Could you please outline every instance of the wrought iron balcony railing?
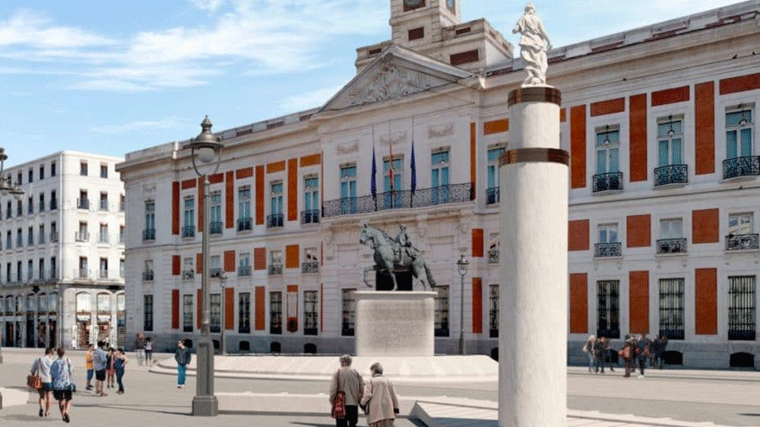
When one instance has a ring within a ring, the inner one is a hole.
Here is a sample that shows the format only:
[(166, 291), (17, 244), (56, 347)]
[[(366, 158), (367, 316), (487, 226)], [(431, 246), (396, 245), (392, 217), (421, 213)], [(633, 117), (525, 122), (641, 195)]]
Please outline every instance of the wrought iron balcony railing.
[(301, 212), (301, 223), (304, 224), (315, 224), (319, 223), (319, 210), (307, 210)]
[(237, 220), (237, 230), (240, 231), (247, 231), (252, 230), (252, 224), (253, 226), (252, 218), (248, 217), (249, 218), (241, 218)]
[(654, 169), (655, 175), (655, 186), (661, 186), (671, 184), (684, 184), (688, 183), (688, 165), (684, 164), (677, 164), (673, 165), (669, 165), (658, 167)]
[(58, 206), (57, 199), (51, 199), (50, 202), (50, 210), (56, 210)]
[(268, 274), (271, 275), (281, 275), (282, 273), (282, 268), (283, 268), (282, 264), (270, 264), (268, 267)]
[(99, 279), (108, 279), (108, 270), (99, 270)]
[(222, 269), (220, 268), (212, 268), (210, 271), (210, 278), (221, 278), (222, 274)]
[(144, 229), (143, 232), (143, 241), (150, 241), (155, 240), (156, 236), (156, 230), (155, 228), (151, 228), (149, 229)]
[(74, 278), (80, 280), (89, 280), (89, 271), (86, 269), (79, 269), (74, 271)]
[(186, 269), (182, 271), (182, 279), (185, 280), (189, 280), (194, 278), (194, 271), (191, 269)]
[(50, 242), (53, 243), (57, 243), (58, 241), (58, 232), (54, 231), (53, 230), (50, 234)]
[(738, 250), (760, 249), (760, 241), (758, 233), (753, 233), (751, 234), (746, 234), (736, 235), (730, 234), (726, 236), (726, 251)]
[(252, 272), (252, 269), (250, 265), (244, 265), (238, 267), (238, 276), (251, 276)]
[(595, 174), (593, 177), (593, 192), (614, 191), (623, 190), (623, 172), (609, 172), (611, 173)]
[(209, 231), (211, 235), (218, 234), (222, 234), (223, 230), (223, 223), (220, 221), (209, 222)]
[(306, 262), (302, 263), (302, 273), (305, 274), (314, 273), (318, 273), (319, 271), (319, 263), (316, 261), (309, 261), (311, 262)]
[(463, 184), (453, 184), (417, 190), (413, 193), (408, 190), (378, 193), (376, 198), (369, 196), (337, 199), (323, 202), (323, 217), (331, 217), (345, 215), (366, 213), (394, 209), (424, 207), (442, 204), (468, 202), (474, 199), (473, 186), (469, 183)]
[(673, 238), (671, 239), (661, 239), (657, 240), (657, 254), (687, 253), (687, 243), (686, 238)]
[(142, 277), (143, 277), (143, 281), (153, 281), (154, 279), (154, 272), (152, 271), (144, 271)]
[(488, 263), (491, 264), (499, 264), (499, 261), (500, 253), (499, 249), (490, 249), (488, 252)]
[(492, 204), (499, 203), (500, 199), (500, 187), (494, 187), (492, 188), (487, 188), (486, 191), (486, 203), (487, 205)]
[(756, 176), (760, 175), (760, 156), (747, 156), (743, 157), (739, 157), (723, 160), (723, 179), (733, 178), (747, 176)]
[(81, 198), (83, 199), (77, 199), (77, 208), (80, 209), (89, 209), (89, 199), (85, 198)]
[(613, 257), (620, 257), (622, 244), (619, 242), (612, 242), (608, 243), (599, 243), (595, 244), (595, 250), (594, 257), (598, 258)]
[(89, 240), (89, 233), (87, 232), (76, 232), (75, 235), (75, 241), (80, 242), (88, 242)]
[(280, 213), (278, 214), (272, 214), (267, 216), (267, 228), (270, 228), (283, 227), (284, 214)]
[(184, 238), (194, 237), (195, 235), (195, 226), (191, 225), (185, 225), (184, 227), (183, 225), (181, 232), (182, 232), (181, 237)]

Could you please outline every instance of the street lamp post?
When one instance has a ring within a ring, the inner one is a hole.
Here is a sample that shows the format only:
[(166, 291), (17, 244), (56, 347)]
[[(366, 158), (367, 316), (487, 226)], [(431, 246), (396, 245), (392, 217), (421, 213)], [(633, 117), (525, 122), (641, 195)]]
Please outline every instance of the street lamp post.
[(190, 148), (193, 167), (197, 175), (203, 179), (202, 263), (202, 325), (197, 354), (197, 381), (196, 394), (193, 399), (192, 406), (192, 413), (196, 416), (216, 416), (218, 412), (218, 401), (214, 393), (214, 352), (210, 334), (210, 324), (209, 279), (210, 275), (209, 252), (209, 220), (210, 212), (208, 200), (210, 183), (208, 174), (215, 174), (219, 169), (222, 144), (219, 137), (215, 137), (211, 131), (212, 124), (207, 115), (201, 124), (202, 132), (184, 148)]
[(459, 348), (459, 355), (465, 355), (464, 332), (464, 278), (467, 272), (468, 267), (469, 263), (464, 254), (462, 254), (459, 259), (456, 263), (461, 280), (460, 305), (460, 325)]
[(226, 355), (226, 347), (224, 331), (225, 329), (225, 315), (226, 317), (225, 305), (226, 299), (225, 290), (227, 278), (228, 278), (226, 272), (222, 272), (219, 277), (220, 278), (221, 294), (221, 308), (220, 331), (220, 341), (221, 353), (223, 356)]
[[(0, 194), (4, 195), (11, 194), (16, 200), (20, 200), (24, 192), (19, 188), (19, 183), (13, 184), (10, 174), (6, 178), (4, 171), (4, 163), (8, 156), (4, 152), (4, 148), (0, 146)], [(0, 339), (0, 364), (3, 363), (2, 350), (2, 339)], [(1, 402), (1, 396), (0, 398), (0, 404)]]

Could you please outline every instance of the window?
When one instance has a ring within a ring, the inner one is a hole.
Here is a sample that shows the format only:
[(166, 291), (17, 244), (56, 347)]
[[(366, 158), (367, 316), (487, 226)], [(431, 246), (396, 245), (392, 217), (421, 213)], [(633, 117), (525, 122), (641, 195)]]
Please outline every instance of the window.
[(434, 204), (443, 203), (447, 203), (449, 199), (449, 150), (436, 152), (431, 155), (431, 184), (432, 188), (431, 201)]
[(238, 231), (246, 231), (252, 229), (251, 202), (251, 191), (249, 186), (238, 188)]
[(150, 281), (154, 280), (154, 269), (153, 260), (151, 259), (146, 259), (144, 263), (144, 267), (143, 278), (144, 281)]
[(8, 283), (13, 282), (12, 277), (12, 265), (9, 261), (6, 265), (6, 279)]
[(270, 259), (271, 261), (269, 265), (269, 275), (278, 275), (282, 274), (282, 252), (279, 250), (271, 250), (270, 253)]
[(147, 293), (144, 297), (144, 320), (143, 331), (153, 331), (153, 295)]
[(55, 177), (56, 175), (56, 162), (52, 161), (54, 162), (51, 162), (51, 177)]
[(51, 223), (51, 233), (50, 240), (53, 244), (54, 243), (58, 242), (58, 235), (57, 230), (56, 223), (57, 222), (53, 221)]
[(195, 237), (194, 214), (194, 198), (189, 197), (184, 199), (184, 221), (182, 231), (182, 238)]
[(57, 209), (57, 204), (56, 191), (54, 190), (51, 191), (50, 210), (54, 210)]
[(756, 280), (755, 276), (729, 276), (729, 300), (728, 315), (729, 313), (728, 336), (728, 340), (744, 340), (755, 341), (756, 308), (755, 293)]
[(106, 192), (101, 192), (100, 195), (100, 205), (99, 207), (101, 211), (108, 211), (108, 193)]
[(250, 333), (250, 293), (240, 293), (238, 296), (238, 329), (239, 333)]
[(186, 280), (193, 279), (194, 275), (194, 262), (192, 257), (185, 257), (183, 260), (182, 278)]
[(89, 209), (89, 203), (88, 194), (86, 190), (80, 190), (80, 194), (77, 205), (79, 209)]
[(119, 231), (119, 242), (120, 244), (124, 244), (125, 242), (125, 226), (121, 225), (120, 224)]
[(221, 255), (211, 255), (210, 258), (210, 278), (219, 278), (222, 272), (221, 263)]
[(270, 292), (270, 334), (282, 334), (282, 292)]
[(604, 336), (616, 339), (620, 337), (619, 322), (619, 280), (611, 280), (609, 281), (601, 281), (597, 282), (598, 290), (598, 319), (597, 336), (600, 337)]
[(33, 181), (33, 170), (31, 167), (28, 171), (28, 183), (32, 183)]
[(267, 224), (268, 227), (283, 227), (283, 183), (278, 181), (271, 184), (270, 201), (270, 215)]
[(34, 205), (33, 200), (33, 196), (29, 196), (27, 200), (27, 212), (30, 216), (31, 215), (34, 213), (33, 208)]
[(83, 176), (87, 176), (88, 174), (88, 166), (87, 162), (80, 162), (80, 175)]
[(183, 297), (183, 332), (193, 332), (193, 294), (184, 294)]
[(101, 223), (100, 225), (99, 242), (102, 243), (109, 243), (108, 224), (102, 223)]
[(45, 244), (45, 239), (46, 241), (45, 234), (45, 229), (44, 224), (40, 224), (39, 229), (38, 235), (39, 235), (38, 239), (38, 243), (41, 245)]
[(302, 223), (307, 224), (319, 223), (319, 209), (320, 205), (319, 198), (319, 177), (314, 176), (304, 178), (304, 211), (302, 215)]
[(7, 232), (6, 249), (10, 250), (11, 248), (12, 250), (12, 233), (9, 229)]
[(80, 222), (79, 225), (79, 230), (76, 234), (76, 241), (79, 242), (85, 242), (89, 241), (89, 237), (87, 223), (85, 222)]
[(401, 191), (403, 187), (403, 166), (402, 157), (396, 157), (392, 159), (384, 159), (383, 164), (384, 200), (386, 208), (403, 207), (403, 194)]
[(211, 235), (218, 234), (222, 234), (223, 225), (222, 221), (221, 196), (221, 192), (216, 191), (210, 194), (209, 198), (210, 202), (209, 209), (210, 209), (209, 230)]
[(103, 178), (108, 178), (108, 165), (106, 164), (101, 164), (100, 167), (100, 177)]
[(50, 279), (53, 280), (57, 279), (57, 270), (56, 257), (51, 257), (51, 261), (50, 264), (51, 268), (50, 273)]
[(239, 255), (238, 270), (238, 276), (251, 276), (250, 253), (242, 253)]
[(221, 324), (221, 293), (211, 293), (209, 301), (210, 305), (210, 332), (220, 332)]
[(657, 253), (686, 253), (686, 239), (683, 238), (683, 227), (681, 218), (674, 218), (672, 219), (664, 219), (660, 220), (660, 234), (661, 238), (657, 241)]
[(120, 196), (120, 201), (119, 210), (122, 212), (126, 211), (125, 210), (125, 196), (126, 195), (122, 194)]
[(684, 163), (683, 158), (683, 119), (670, 116), (666, 119), (661, 119), (658, 123), (658, 166), (655, 170), (655, 186), (688, 182), (687, 167)]
[(22, 230), (21, 228), (17, 228), (17, 236), (16, 247), (19, 248), (23, 247), (23, 241)]
[(20, 170), (17, 174), (17, 184), (20, 185), (22, 184), (22, 173)]
[(489, 309), (489, 316), (490, 332), (489, 336), (492, 338), (498, 338), (499, 310), (499, 284), (495, 284), (490, 286)]
[(10, 201), (7, 202), (6, 215), (6, 219), (8, 219), (12, 218), (12, 202)]
[(758, 233), (753, 233), (754, 227), (753, 213), (747, 213), (729, 214), (729, 221), (728, 234), (726, 237), (726, 250), (760, 249), (758, 238)]
[(21, 217), (23, 214), (23, 207), (22, 200), (18, 200), (17, 203), (17, 217)]
[(498, 148), (489, 149), (487, 155), (488, 164), (487, 169), (488, 179), (487, 183), (486, 204), (491, 204), (498, 203), (500, 199), (500, 170), (498, 162), (499, 156), (504, 153), (505, 149), (504, 147), (496, 147)]
[(45, 169), (44, 165), (40, 165), (39, 168), (39, 179), (42, 180), (44, 179), (45, 173)]
[(34, 240), (33, 227), (28, 227), (28, 237), (27, 242), (29, 247), (34, 246)]
[(38, 279), (40, 280), (44, 280), (45, 278), (45, 262), (44, 258), (40, 258), (38, 261)]
[(449, 285), (442, 285), (435, 288), (437, 294), (435, 298), (435, 309), (434, 318), (435, 336), (445, 337), (449, 336)]
[(44, 193), (40, 193), (39, 196), (39, 212), (41, 213), (45, 211), (45, 197)]
[(143, 232), (143, 241), (155, 240), (156, 235), (155, 224), (155, 200), (149, 200), (145, 202), (145, 228)]
[(342, 166), (340, 170), (340, 180), (341, 202), (341, 214), (356, 213), (356, 177), (357, 171), (355, 165), (350, 165), (346, 166)]
[(356, 304), (354, 295), (355, 289), (344, 289), (341, 291), (342, 297), (342, 329), (341, 336), (354, 336), (355, 330), (355, 320)]
[(76, 295), (76, 312), (79, 313), (88, 314), (92, 312), (92, 297), (89, 293), (81, 292)]
[(100, 270), (99, 271), (99, 278), (102, 279), (108, 279), (108, 258), (100, 258), (99, 261)]
[(27, 280), (29, 281), (33, 280), (34, 272), (34, 264), (33, 260), (29, 259), (27, 263)]
[(665, 336), (669, 339), (674, 339), (683, 340), (685, 336), (684, 333), (684, 290), (685, 286), (683, 277), (673, 279), (660, 279), (659, 284), (659, 335)]
[(122, 257), (122, 259), (120, 259), (119, 268), (119, 272), (120, 276), (119, 277), (123, 279), (125, 276), (125, 261)]
[(22, 282), (22, 263), (21, 261), (17, 261), (17, 275), (16, 273), (17, 282)]
[(304, 335), (318, 335), (318, 312), (319, 308), (318, 303), (318, 291), (304, 291)]
[(596, 137), (596, 161), (597, 165), (596, 174), (594, 177), (593, 188), (593, 192), (612, 190), (622, 190), (622, 175), (619, 171), (619, 152), (620, 148), (619, 129), (608, 126), (603, 129), (597, 130)]
[(86, 257), (79, 257), (79, 269), (77, 277), (80, 279), (87, 279), (89, 278), (88, 271), (88, 258)]
[(111, 300), (110, 295), (103, 293), (96, 295), (96, 307), (98, 312), (102, 312), (110, 314), (111, 308)]
[(741, 106), (736, 109), (726, 113), (726, 159), (732, 159), (738, 157), (746, 157), (752, 155), (752, 146), (753, 140), (752, 135), (753, 119), (752, 121), (753, 112), (752, 108), (748, 108)]
[(600, 224), (598, 227), (598, 242), (595, 246), (595, 257), (617, 257), (621, 256), (621, 245), (618, 239), (618, 224)]

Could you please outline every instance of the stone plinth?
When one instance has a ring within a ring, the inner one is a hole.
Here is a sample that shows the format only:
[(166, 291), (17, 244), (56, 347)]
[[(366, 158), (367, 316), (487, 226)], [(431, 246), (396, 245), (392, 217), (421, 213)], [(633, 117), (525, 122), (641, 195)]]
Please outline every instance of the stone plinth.
[(434, 299), (437, 293), (422, 291), (400, 292), (366, 291), (354, 292), (356, 305), (355, 340), (355, 352), (357, 356), (434, 356)]

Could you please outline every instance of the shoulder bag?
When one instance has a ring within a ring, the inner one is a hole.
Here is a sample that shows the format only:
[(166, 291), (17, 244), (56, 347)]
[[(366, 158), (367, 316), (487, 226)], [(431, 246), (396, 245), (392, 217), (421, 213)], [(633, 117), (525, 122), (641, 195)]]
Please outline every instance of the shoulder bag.
[(344, 419), (346, 416), (346, 397), (344, 392), (340, 390), (340, 368), (337, 373), (337, 390), (335, 398), (332, 405), (331, 417), (335, 419)]
[(71, 377), (73, 376), (72, 373), (71, 363), (70, 359), (67, 359), (67, 366), (70, 378), (70, 383), (68, 387), (68, 389), (73, 393), (77, 392), (76, 386)]
[[(40, 376), (36, 374), (31, 374), (27, 376), (27, 385), (32, 388), (36, 390), (38, 390), (42, 388), (42, 384)], [(37, 361), (38, 366), (37, 371), (38, 374), (41, 368), (40, 365), (42, 362), (39, 358)]]

